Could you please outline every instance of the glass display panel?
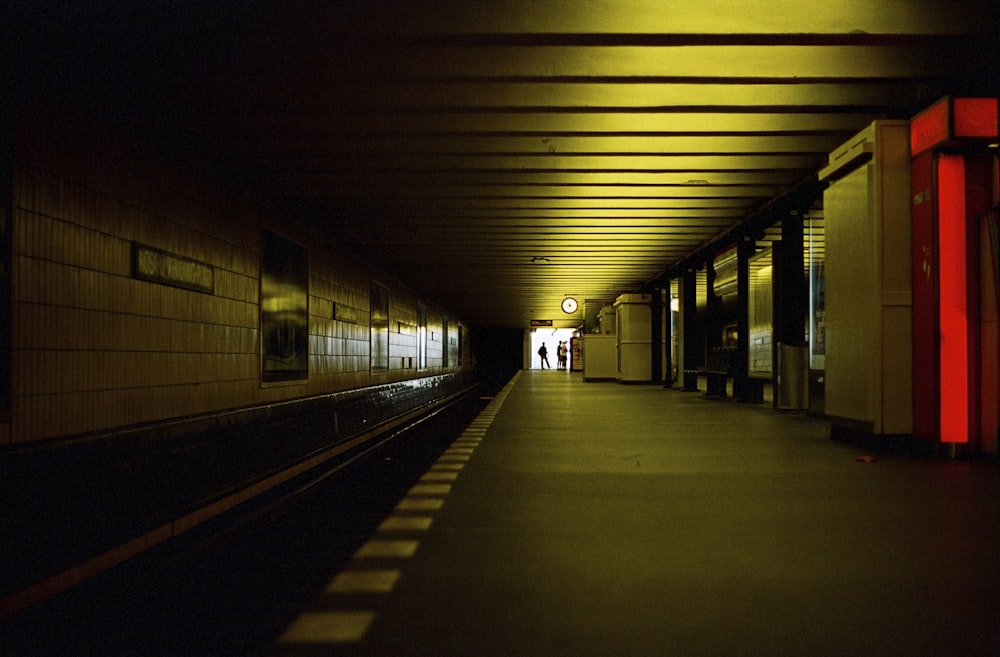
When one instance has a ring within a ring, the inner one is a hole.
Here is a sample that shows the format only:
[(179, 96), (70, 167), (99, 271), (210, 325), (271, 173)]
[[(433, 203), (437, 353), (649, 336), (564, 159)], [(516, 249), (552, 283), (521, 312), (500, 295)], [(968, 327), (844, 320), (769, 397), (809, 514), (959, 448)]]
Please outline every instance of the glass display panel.
[(418, 303), (417, 310), (417, 319), (418, 323), (417, 332), (417, 367), (419, 371), (427, 368), (427, 360), (428, 310), (426, 306)]
[(825, 344), (826, 334), (825, 311), (825, 253), (824, 226), (822, 214), (812, 214), (808, 218), (807, 255), (807, 264), (809, 276), (809, 320), (808, 324), (809, 368), (815, 370), (825, 370)]
[(773, 296), (772, 281), (773, 277), (771, 249), (767, 249), (750, 260), (749, 267), (750, 280), (748, 309), (749, 313), (749, 323), (748, 368), (752, 376), (771, 375), (773, 371)]
[(386, 288), (374, 282), (371, 284), (370, 301), (370, 365), (371, 371), (387, 371), (389, 367), (389, 294)]

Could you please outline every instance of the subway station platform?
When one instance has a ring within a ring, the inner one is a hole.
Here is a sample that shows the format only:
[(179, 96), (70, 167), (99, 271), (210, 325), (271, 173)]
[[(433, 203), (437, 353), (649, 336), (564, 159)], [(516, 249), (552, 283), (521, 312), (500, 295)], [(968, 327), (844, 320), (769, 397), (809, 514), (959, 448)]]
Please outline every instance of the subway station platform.
[(447, 656), (661, 655), (708, 656), (995, 656), (1000, 650), (1000, 471), (995, 464), (877, 455), (829, 439), (828, 426), (821, 419), (659, 387), (583, 382), (578, 373), (527, 370), (515, 377), (412, 490), (316, 601), (293, 622), (272, 649), (272, 655)]

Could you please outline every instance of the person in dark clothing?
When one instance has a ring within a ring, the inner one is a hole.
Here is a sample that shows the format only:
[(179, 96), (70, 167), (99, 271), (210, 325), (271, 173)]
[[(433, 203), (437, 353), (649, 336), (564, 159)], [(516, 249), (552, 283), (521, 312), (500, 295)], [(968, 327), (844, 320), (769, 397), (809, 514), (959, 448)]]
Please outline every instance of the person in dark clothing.
[(547, 358), (547, 350), (544, 341), (537, 352), (540, 358), (540, 363), (541, 369), (551, 368), (551, 367)]

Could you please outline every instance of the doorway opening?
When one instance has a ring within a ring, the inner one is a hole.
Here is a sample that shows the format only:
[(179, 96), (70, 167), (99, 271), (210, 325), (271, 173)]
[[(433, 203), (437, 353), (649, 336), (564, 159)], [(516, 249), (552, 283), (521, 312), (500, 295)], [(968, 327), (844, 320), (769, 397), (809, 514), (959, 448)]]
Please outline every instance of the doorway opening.
[[(567, 349), (567, 364), (569, 360), (570, 339), (575, 336), (575, 330), (568, 328), (546, 328), (542, 329), (535, 329), (529, 332), (530, 337), (525, 369), (541, 369), (541, 361), (538, 351), (542, 344), (546, 345), (548, 365), (554, 370), (559, 370), (558, 355), (558, 346), (560, 342), (564, 342)], [(569, 371), (568, 363), (565, 371)]]

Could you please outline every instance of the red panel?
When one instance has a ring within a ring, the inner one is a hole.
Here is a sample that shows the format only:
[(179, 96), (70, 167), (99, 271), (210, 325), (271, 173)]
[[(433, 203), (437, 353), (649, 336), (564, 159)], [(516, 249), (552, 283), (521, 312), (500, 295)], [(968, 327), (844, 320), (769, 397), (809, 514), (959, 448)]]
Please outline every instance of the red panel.
[(996, 98), (955, 98), (954, 103), (954, 136), (961, 138), (969, 137), (974, 138), (989, 138), (996, 137), (1000, 128), (1000, 121), (998, 121), (998, 102)]
[(930, 151), (912, 161), (911, 168), (912, 209), (911, 214), (912, 246), (913, 354), (913, 431), (916, 438), (929, 442), (937, 442), (939, 425), (938, 414), (938, 318), (936, 302), (937, 258), (934, 234), (933, 170), (935, 157)]
[(979, 342), (980, 352), (979, 364), (981, 372), (979, 388), (981, 392), (980, 415), (980, 434), (984, 452), (998, 454), (997, 439), (1000, 428), (1000, 341), (998, 331), (998, 278), (998, 255), (993, 235), (1000, 218), (1000, 213), (990, 212), (980, 223), (980, 338)]
[(943, 443), (966, 443), (969, 439), (969, 327), (967, 295), (968, 273), (965, 198), (965, 159), (955, 155), (938, 155), (938, 196), (940, 355), (940, 438)]
[(911, 155), (915, 156), (937, 145), (948, 141), (950, 134), (950, 98), (944, 98), (936, 104), (925, 110), (911, 120)]
[[(967, 233), (967, 268), (968, 282), (966, 296), (968, 303), (969, 385), (969, 429), (970, 443), (976, 443), (975, 448), (980, 451), (988, 441), (983, 422), (990, 422), (989, 417), (983, 415), (984, 405), (994, 403), (993, 392), (996, 388), (995, 365), (996, 352), (989, 344), (989, 327), (983, 323), (985, 307), (982, 301), (982, 288), (990, 289), (991, 276), (984, 277), (980, 260), (983, 245), (980, 236), (980, 227), (983, 219), (994, 207), (995, 156), (979, 150), (978, 152), (964, 154), (965, 168), (965, 204)], [(984, 359), (991, 353), (993, 359), (986, 365)]]

